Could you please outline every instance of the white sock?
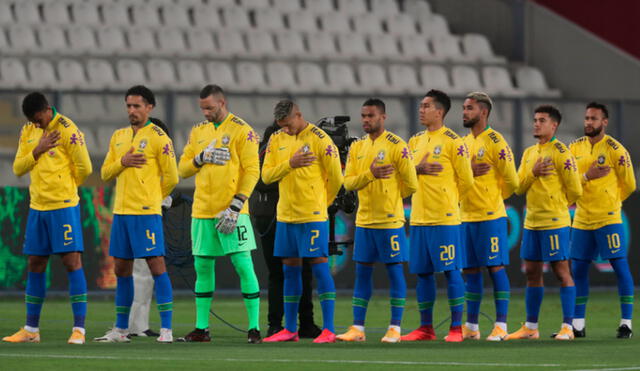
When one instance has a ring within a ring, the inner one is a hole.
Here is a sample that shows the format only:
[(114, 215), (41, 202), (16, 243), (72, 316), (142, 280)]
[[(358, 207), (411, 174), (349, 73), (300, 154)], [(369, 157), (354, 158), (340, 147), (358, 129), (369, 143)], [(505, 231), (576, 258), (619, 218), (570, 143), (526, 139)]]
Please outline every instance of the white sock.
[(399, 333), (401, 332), (401, 330), (400, 326), (394, 325), (389, 325), (388, 329), (390, 330), (393, 329)]
[(630, 319), (621, 319), (620, 324), (620, 326), (625, 325), (626, 325), (630, 328), (628, 329), (632, 329), (632, 320)]
[(24, 328), (26, 331), (34, 333), (32, 332), (39, 332), (39, 328), (37, 327), (32, 327), (25, 325)]
[(72, 331), (76, 331), (77, 330), (81, 332), (83, 336), (84, 335), (86, 334), (86, 333), (84, 328), (80, 327), (74, 327), (73, 326)]
[(536, 322), (525, 322), (525, 325), (528, 329), (533, 330), (537, 330), (538, 328), (538, 323)]
[(365, 327), (361, 325), (353, 325), (353, 327), (359, 331), (363, 332), (365, 331)]
[(479, 331), (479, 325), (478, 323), (474, 323), (466, 322), (465, 325), (469, 330), (474, 331)]
[(503, 331), (507, 332), (507, 324), (504, 322), (497, 322), (496, 321), (495, 326), (500, 327)]
[(574, 328), (579, 331), (582, 331), (585, 327), (585, 319), (583, 318), (574, 318), (572, 321), (573, 328)]

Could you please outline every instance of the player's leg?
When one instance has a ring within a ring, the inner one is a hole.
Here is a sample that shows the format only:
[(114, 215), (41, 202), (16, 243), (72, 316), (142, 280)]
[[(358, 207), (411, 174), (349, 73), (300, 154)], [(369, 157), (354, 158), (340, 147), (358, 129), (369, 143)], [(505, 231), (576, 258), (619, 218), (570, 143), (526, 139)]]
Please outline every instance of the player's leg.
[(572, 228), (571, 232), (570, 253), (572, 273), (576, 288), (576, 302), (574, 308), (574, 317), (572, 322), (574, 337), (582, 337), (586, 336), (585, 329), (586, 308), (589, 292), (589, 278), (588, 274), (591, 261), (597, 257), (597, 240), (595, 231)]
[(570, 340), (574, 339), (572, 323), (575, 306), (576, 294), (576, 288), (572, 277), (568, 259), (569, 255), (570, 231), (569, 227), (545, 231), (543, 240), (549, 242), (549, 258), (553, 272), (561, 283), (560, 294), (562, 307), (563, 317), (561, 329), (555, 337), (558, 340)]
[(151, 273), (145, 260), (141, 259), (135, 259), (133, 267), (134, 291), (134, 297), (129, 318), (129, 336), (158, 336), (159, 334), (153, 332), (149, 326), (149, 313), (154, 287), (154, 281)]
[(261, 343), (261, 338), (259, 332), (260, 290), (257, 278), (255, 273), (250, 251), (241, 251), (230, 255), (231, 261), (240, 278), (241, 290), (243, 296), (248, 318), (248, 328), (249, 332), (253, 331), (258, 333), (249, 338), (249, 343)]
[(401, 342), (401, 325), (406, 299), (406, 283), (404, 275), (403, 264), (407, 259), (408, 255), (405, 227), (401, 227), (396, 229), (390, 229), (374, 230), (373, 233), (381, 237), (375, 238), (377, 250), (380, 256), (380, 260), (386, 264), (387, 273), (390, 285), (390, 305), (391, 317), (389, 326), (385, 335), (382, 339), (382, 342), (393, 343)]
[(433, 261), (435, 270), (440, 272), (444, 272), (447, 280), (447, 293), (451, 314), (451, 323), (449, 334), (445, 337), (445, 341), (452, 342), (458, 342), (463, 341), (462, 330), (462, 317), (464, 305), (464, 299), (465, 287), (460, 270), (462, 263), (462, 258), (463, 252), (461, 242), (462, 231), (460, 225), (454, 225), (452, 226), (440, 226), (430, 227), (429, 248), (430, 254)]
[[(160, 317), (161, 323), (160, 335), (157, 339), (158, 342), (165, 343), (169, 343), (173, 342), (172, 328), (173, 298), (172, 285), (165, 266), (164, 256), (155, 256), (146, 258), (149, 268), (153, 276), (155, 286), (156, 302)], [(164, 246), (164, 241), (161, 245)]]
[(300, 301), (298, 318), (299, 322), (299, 336), (302, 338), (316, 338), (323, 331), (315, 323), (314, 319), (313, 304), (313, 275), (311, 263), (307, 260), (303, 260), (302, 265), (302, 292)]
[(464, 282), (461, 274), (459, 270), (456, 269), (444, 272), (448, 282), (447, 293), (451, 314), (451, 322), (449, 335), (445, 336), (445, 340), (451, 342), (458, 342), (463, 340), (461, 327), (462, 323), (462, 317), (464, 305)]
[(314, 343), (318, 343), (335, 342), (334, 314), (335, 310), (335, 300), (336, 296), (334, 280), (331, 275), (327, 257), (311, 258), (312, 269), (317, 283), (317, 289), (323, 316), (323, 331), (320, 336), (314, 339)]
[(463, 259), (463, 270), (465, 282), (465, 296), (467, 312), (467, 318), (466, 323), (462, 326), (463, 337), (467, 339), (480, 340), (480, 334), (478, 321), (483, 293), (483, 274), (479, 267), (481, 267), (480, 260), (476, 255), (483, 252), (482, 249), (483, 242), (478, 234), (481, 222), (467, 222), (462, 224), (465, 242), (463, 246), (465, 251)]
[(68, 276), (70, 298), (74, 320), (74, 324), (72, 330), (72, 334), (68, 341), (71, 344), (84, 344), (85, 340), (85, 320), (87, 312), (87, 285), (81, 260), (82, 254), (79, 252), (70, 252), (62, 255), (62, 264), (66, 267)]
[(491, 334), (486, 339), (492, 341), (503, 340), (507, 335), (507, 319), (510, 296), (510, 283), (505, 266), (494, 266), (489, 268), (489, 273), (493, 283), (494, 299), (496, 310), (496, 320)]

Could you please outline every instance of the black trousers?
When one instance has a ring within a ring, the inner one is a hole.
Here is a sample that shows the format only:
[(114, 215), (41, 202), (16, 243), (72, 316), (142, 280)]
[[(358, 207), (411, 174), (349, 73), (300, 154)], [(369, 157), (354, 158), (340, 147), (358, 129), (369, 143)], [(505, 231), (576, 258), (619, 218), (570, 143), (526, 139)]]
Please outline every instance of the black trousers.
[[(278, 327), (282, 326), (282, 320), (284, 313), (283, 293), (284, 277), (282, 263), (282, 259), (278, 257), (274, 257), (274, 248), (276, 224), (275, 217), (253, 217), (256, 230), (261, 241), (262, 249), (268, 271), (268, 325), (271, 327)], [(312, 291), (312, 278), (313, 280), (311, 265), (308, 260), (303, 260), (302, 273), (302, 287), (303, 289), (299, 309), (299, 321), (300, 327), (306, 327), (314, 324), (313, 314)]]

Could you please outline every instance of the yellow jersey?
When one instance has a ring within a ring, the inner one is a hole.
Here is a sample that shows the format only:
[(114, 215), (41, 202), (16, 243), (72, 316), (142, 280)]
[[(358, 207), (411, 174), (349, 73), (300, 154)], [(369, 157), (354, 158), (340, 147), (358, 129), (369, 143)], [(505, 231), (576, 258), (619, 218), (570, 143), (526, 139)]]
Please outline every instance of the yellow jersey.
[(478, 163), (488, 163), (491, 167), (487, 174), (474, 178), (474, 184), (472, 188), (461, 200), (462, 222), (474, 222), (491, 220), (506, 216), (504, 201), (514, 193), (519, 183), (514, 160), (512, 152), (508, 144), (501, 134), (488, 125), (485, 130), (476, 137), (471, 133), (462, 138), (470, 151), (470, 156)]
[[(542, 230), (547, 229), (555, 229), (570, 226), (571, 222), (568, 206), (574, 203), (582, 194), (582, 187), (575, 159), (567, 147), (554, 136), (550, 141), (544, 144), (538, 144), (528, 147), (524, 152), (518, 172), (520, 184), (516, 194), (526, 194), (526, 214), (524, 227), (528, 229)], [(533, 166), (539, 158), (551, 160), (554, 167), (554, 174), (538, 177), (533, 175)]]
[[(327, 209), (333, 202), (343, 183), (343, 177), (341, 165), (337, 149), (328, 134), (313, 124), (308, 123), (306, 127), (294, 137), (280, 130), (271, 136), (267, 149), (262, 171), (262, 179), (265, 184), (279, 182), (279, 199), (277, 207), (277, 221), (291, 223), (304, 223), (320, 221), (324, 221), (328, 219)], [(309, 166), (292, 169), (289, 163), (290, 158), (300, 149), (312, 152), (317, 159)]]
[[(411, 155), (406, 143), (398, 136), (385, 130), (379, 137), (372, 141), (368, 134), (351, 145), (347, 162), (344, 183), (345, 189), (358, 191), (358, 209), (356, 219), (356, 225), (360, 227), (375, 228), (399, 228), (403, 226), (405, 221), (403, 204), (402, 199), (408, 197), (417, 190), (417, 178)], [(376, 179), (370, 169), (371, 164), (375, 159), (375, 166), (393, 165), (394, 173), (387, 179)]]
[[(260, 174), (258, 151), (259, 137), (256, 133), (245, 121), (230, 112), (223, 121), (217, 126), (212, 122), (204, 121), (193, 126), (190, 133), (188, 142), (179, 160), (179, 175), (185, 179), (195, 174), (195, 189), (192, 210), (192, 218), (215, 218), (229, 206), (235, 194), (241, 194), (249, 198), (259, 178)], [(194, 165), (194, 157), (201, 153), (214, 140), (216, 140), (215, 148), (229, 148), (231, 159), (224, 165), (209, 164), (205, 163), (201, 168)], [(248, 215), (248, 202), (245, 202), (241, 212)]]
[(414, 165), (418, 165), (426, 154), (429, 153), (428, 162), (438, 162), (443, 166), (443, 170), (436, 175), (418, 174), (418, 189), (412, 197), (411, 225), (455, 225), (460, 224), (461, 220), (460, 216), (459, 199), (465, 195), (472, 187), (474, 182), (468, 150), (462, 138), (446, 126), (442, 127), (434, 131), (423, 131), (416, 134), (409, 140), (409, 148), (412, 153)]
[[(92, 172), (92, 165), (83, 135), (73, 121), (53, 109), (53, 118), (44, 130), (31, 123), (25, 124), (21, 130), (18, 148), (13, 165), (13, 171), (18, 177), (30, 172), (31, 181), (29, 188), (30, 198), (30, 208), (41, 211), (53, 210), (76, 206), (79, 201), (77, 189)], [(48, 134), (53, 131), (57, 131), (61, 134), (57, 146), (40, 155), (37, 161), (33, 155), (33, 151), (38, 144), (45, 130)]]
[[(162, 129), (149, 121), (146, 125), (139, 129), (135, 134), (132, 127), (121, 128), (115, 131), (111, 138), (109, 148), (101, 170), (102, 179), (107, 182), (116, 177), (114, 214), (141, 215), (161, 214), (161, 202), (174, 188), (178, 182), (178, 176), (177, 167), (173, 145), (171, 140)], [(121, 164), (121, 159), (132, 147), (135, 153), (143, 153), (147, 161), (141, 168), (125, 167)]]
[[(583, 196), (577, 201), (573, 224), (574, 228), (590, 230), (597, 229), (610, 224), (622, 223), (621, 212), (622, 203), (636, 188), (636, 182), (633, 166), (628, 152), (621, 144), (609, 135), (605, 135), (600, 141), (592, 145), (586, 136), (578, 139), (570, 144), (569, 149), (576, 159), (583, 187)], [(602, 166), (607, 165), (612, 169), (606, 176), (588, 181), (583, 176), (594, 162)]]

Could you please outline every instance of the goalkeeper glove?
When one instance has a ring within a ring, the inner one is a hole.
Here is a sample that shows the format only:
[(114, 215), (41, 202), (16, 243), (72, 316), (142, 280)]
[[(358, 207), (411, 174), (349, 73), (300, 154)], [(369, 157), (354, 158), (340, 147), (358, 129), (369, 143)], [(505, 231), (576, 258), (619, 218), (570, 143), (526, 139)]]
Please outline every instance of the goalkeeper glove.
[(243, 206), (244, 202), (242, 199), (237, 196), (234, 196), (229, 207), (225, 209), (216, 226), (216, 229), (220, 232), (226, 234), (230, 234), (235, 230), (237, 223), (239, 213)]
[(202, 152), (194, 157), (194, 164), (198, 167), (202, 167), (206, 163), (218, 165), (225, 165), (230, 159), (230, 153), (228, 148), (215, 148), (216, 140), (215, 138)]

